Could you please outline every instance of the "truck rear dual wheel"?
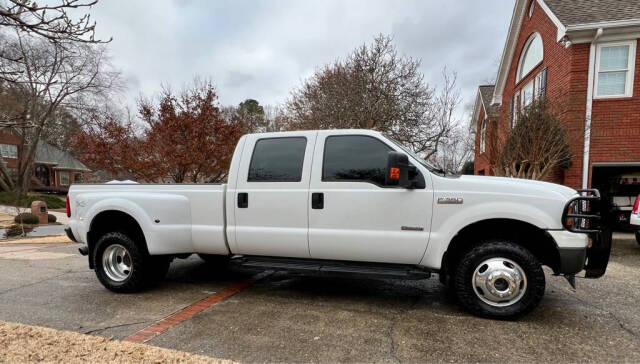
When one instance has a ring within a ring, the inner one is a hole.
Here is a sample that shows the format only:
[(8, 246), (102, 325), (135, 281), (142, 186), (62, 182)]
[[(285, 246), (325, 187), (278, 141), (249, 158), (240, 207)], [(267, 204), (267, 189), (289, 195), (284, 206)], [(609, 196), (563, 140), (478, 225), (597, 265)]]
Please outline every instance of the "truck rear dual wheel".
[(97, 241), (93, 257), (96, 274), (100, 282), (109, 290), (120, 293), (137, 292), (147, 287), (152, 283), (163, 278), (167, 273), (171, 260), (165, 257), (156, 257), (150, 256), (135, 243), (133, 239), (121, 232), (111, 232), (104, 235)]
[(640, 246), (640, 231), (636, 231), (635, 234), (636, 241)]
[(523, 247), (511, 242), (502, 240), (488, 240), (475, 247), (465, 254), (455, 268), (452, 278), (452, 286), (461, 305), (472, 314), (493, 319), (515, 319), (531, 311), (540, 303), (545, 291), (545, 276), (540, 263), (534, 255)]

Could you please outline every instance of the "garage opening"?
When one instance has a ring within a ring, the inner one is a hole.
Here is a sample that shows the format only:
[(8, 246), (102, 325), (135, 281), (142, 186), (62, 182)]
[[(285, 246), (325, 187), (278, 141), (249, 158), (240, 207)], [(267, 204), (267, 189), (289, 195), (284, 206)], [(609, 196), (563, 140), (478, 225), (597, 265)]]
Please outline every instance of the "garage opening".
[(623, 231), (628, 231), (632, 230), (629, 220), (630, 215), (635, 199), (640, 193), (640, 162), (636, 163), (608, 163), (594, 164), (592, 171), (592, 187), (599, 189), (605, 204), (605, 220), (614, 230)]

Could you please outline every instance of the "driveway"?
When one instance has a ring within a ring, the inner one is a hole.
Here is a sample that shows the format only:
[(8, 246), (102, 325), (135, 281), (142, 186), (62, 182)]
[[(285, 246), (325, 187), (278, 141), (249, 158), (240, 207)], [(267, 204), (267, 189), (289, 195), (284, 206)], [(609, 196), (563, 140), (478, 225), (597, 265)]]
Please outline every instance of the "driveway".
[(138, 294), (116, 295), (104, 289), (87, 266), (86, 258), (76, 254), (77, 245), (0, 245), (0, 320), (32, 324), (119, 339), (144, 337), (148, 344), (239, 361), (353, 362), (480, 361), (639, 361), (640, 322), (640, 248), (630, 235), (619, 235), (615, 240), (612, 260), (605, 278), (597, 280), (577, 279), (578, 290), (573, 291), (563, 278), (547, 275), (547, 292), (539, 308), (518, 322), (491, 321), (470, 316), (454, 303), (436, 277), (422, 281), (333, 279), (300, 277), (282, 273), (263, 274), (253, 281), (254, 274), (228, 271), (219, 272), (207, 266), (196, 257), (174, 261), (166, 280), (151, 290)]

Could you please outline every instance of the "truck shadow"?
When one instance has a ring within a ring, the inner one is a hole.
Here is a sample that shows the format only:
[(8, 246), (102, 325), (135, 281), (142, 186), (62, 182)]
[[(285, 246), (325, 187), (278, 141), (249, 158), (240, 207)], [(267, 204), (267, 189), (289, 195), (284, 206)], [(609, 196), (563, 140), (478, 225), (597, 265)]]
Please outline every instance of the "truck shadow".
[[(468, 318), (485, 321), (468, 313), (461, 308), (448, 288), (439, 282), (437, 274), (428, 279), (414, 280), (367, 278), (323, 277), (307, 276), (285, 272), (275, 272), (255, 282), (241, 297), (248, 294), (253, 299), (280, 302), (297, 305), (324, 305), (346, 310), (404, 312), (421, 312), (425, 315), (436, 316), (446, 320), (458, 318)], [(187, 259), (174, 261), (165, 282), (153, 289), (180, 289), (185, 286), (212, 284), (218, 286), (230, 285), (250, 278), (260, 271), (234, 268), (221, 269), (207, 264), (194, 256)], [(565, 303), (552, 296), (544, 298), (539, 308), (519, 320), (544, 325), (552, 325), (556, 319), (566, 319), (572, 311), (558, 310), (556, 306)], [(548, 276), (548, 280), (561, 278)], [(549, 284), (547, 294), (553, 288)]]

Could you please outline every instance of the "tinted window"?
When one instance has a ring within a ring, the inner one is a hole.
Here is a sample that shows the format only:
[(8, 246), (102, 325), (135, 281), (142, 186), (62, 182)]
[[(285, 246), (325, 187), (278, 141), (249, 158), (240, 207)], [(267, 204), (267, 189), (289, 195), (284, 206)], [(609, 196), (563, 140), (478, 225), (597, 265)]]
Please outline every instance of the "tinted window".
[(323, 168), (323, 181), (365, 181), (372, 182), (379, 185), (384, 185), (387, 160), (387, 154), (392, 149), (382, 142), (372, 137), (364, 136), (331, 136), (326, 139), (325, 146)]
[(248, 182), (297, 182), (301, 181), (304, 156), (306, 145), (306, 138), (302, 137), (290, 137), (288, 138), (283, 138), (261, 139), (256, 142), (251, 160), (248, 177)]

